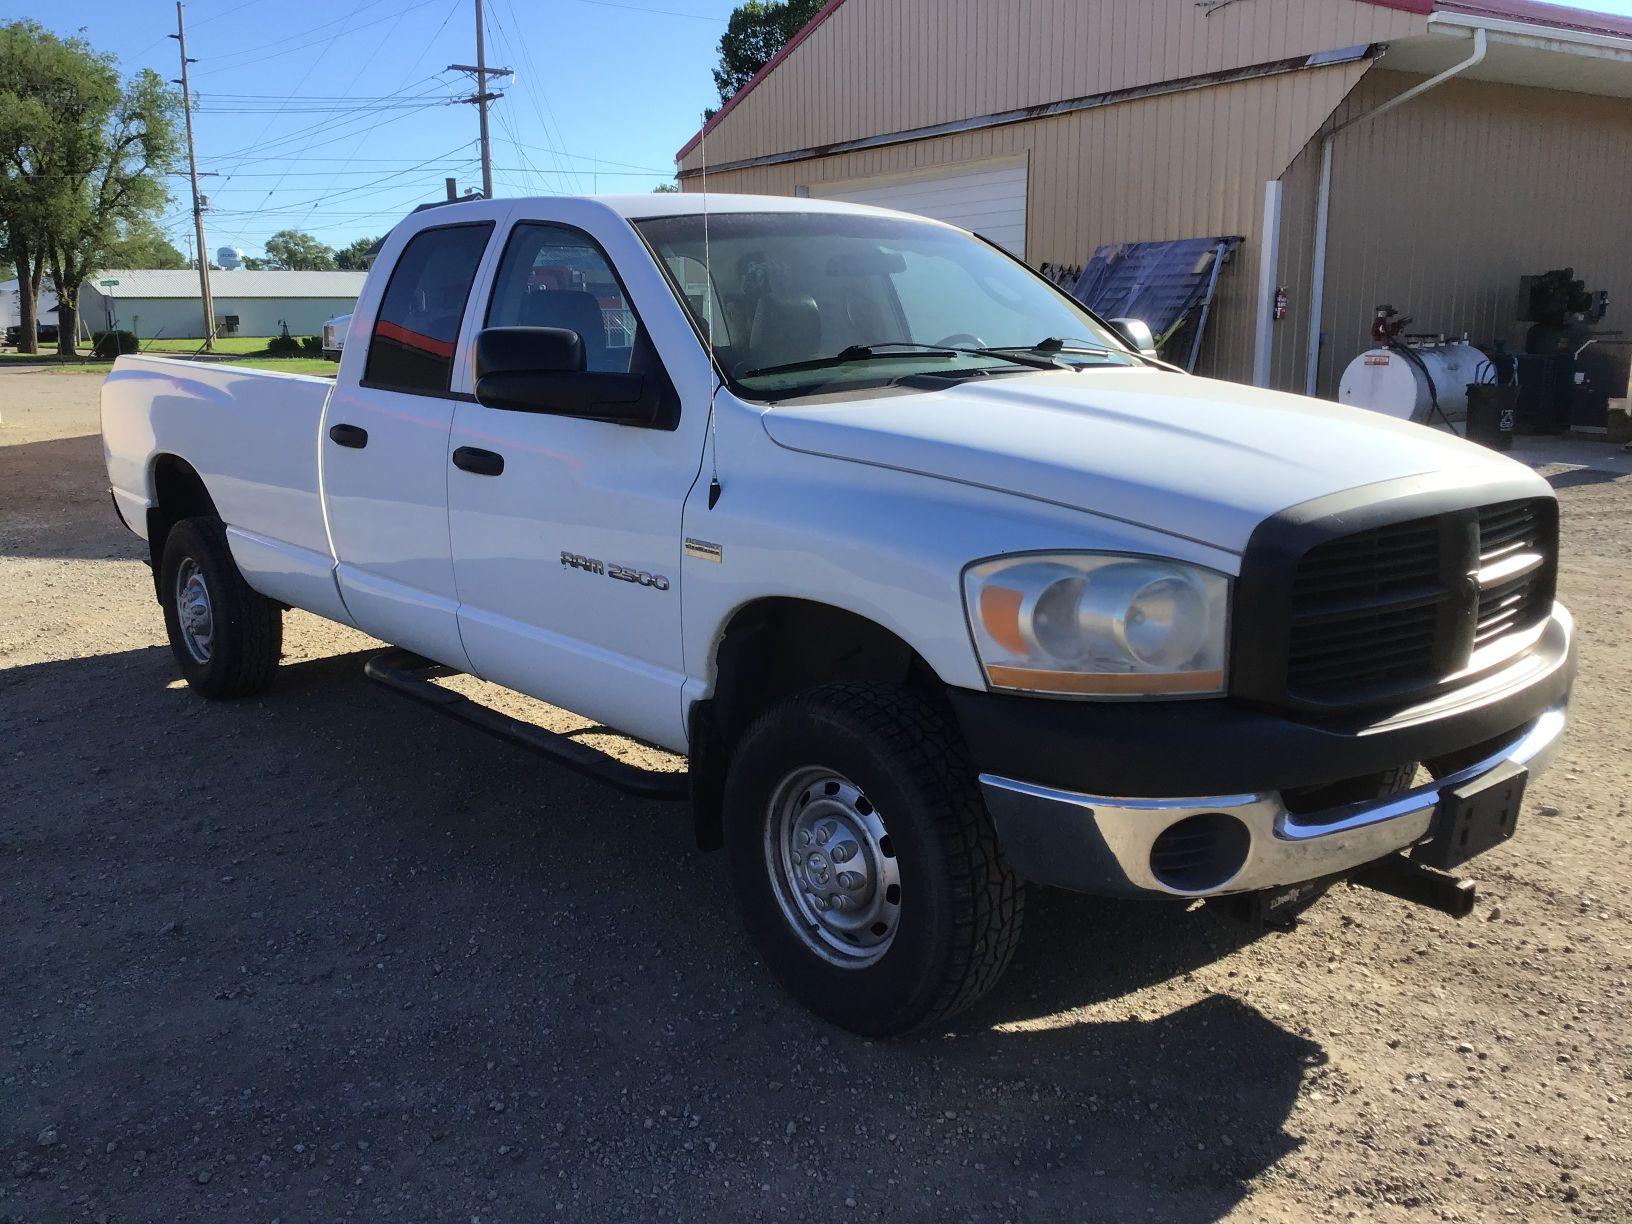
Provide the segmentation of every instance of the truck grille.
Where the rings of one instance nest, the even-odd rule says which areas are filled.
[[[1303,553],[1291,581],[1284,691],[1294,701],[1323,705],[1359,704],[1428,690],[1477,661],[1473,653],[1539,623],[1548,615],[1553,595],[1556,509],[1548,499],[1529,499],[1392,523],[1327,540]]]
[[[1550,581],[1544,581],[1547,565],[1542,564],[1480,588],[1474,644],[1478,650],[1508,633],[1531,626],[1545,616],[1552,594]],[[1479,568],[1484,573],[1506,565],[1517,568],[1520,556],[1548,556],[1552,546],[1535,502],[1510,502],[1479,509]]]

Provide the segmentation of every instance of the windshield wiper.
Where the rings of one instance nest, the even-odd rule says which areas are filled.
[[[902,342],[885,342],[878,345],[852,345],[833,355],[757,368],[737,373],[738,378],[748,378],[823,369],[858,361],[879,360],[922,359],[926,357],[951,358],[964,351],[943,346],[909,345]],[[895,352],[879,352],[878,348],[892,348],[905,347],[913,351]]]
[[[932,345],[903,341],[883,341],[864,346],[870,349],[887,348],[901,348],[918,350],[918,356],[930,352],[981,356],[1039,369],[1055,369],[1064,367],[1041,352],[1035,358],[1029,355],[1036,350],[1019,347],[968,347],[952,345]]]
[[[1117,357],[1130,356],[1138,360],[1157,367],[1180,372],[1187,372],[1159,358],[1154,358],[1132,349],[1115,349],[1084,340],[1056,337],[1048,337],[1034,344],[1029,351],[1048,354],[1086,355],[1102,357]]]

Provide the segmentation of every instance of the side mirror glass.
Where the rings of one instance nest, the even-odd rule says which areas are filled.
[[[570,329],[535,327],[501,327],[484,329],[477,335],[474,358],[475,398],[486,407],[650,426],[657,423],[662,397],[649,385],[656,381],[639,374],[586,370],[585,344],[579,333]]]
[[[1130,318],[1118,318],[1109,321],[1112,328],[1121,339],[1132,349],[1147,357],[1154,358],[1159,357],[1154,336],[1148,324],[1142,320]]]

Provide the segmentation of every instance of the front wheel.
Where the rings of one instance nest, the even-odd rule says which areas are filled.
[[[1023,886],[1004,861],[960,737],[942,710],[909,689],[889,684],[834,684],[807,691],[773,708],[750,728],[733,758],[726,785],[725,830],[736,892],[747,926],[768,966],[788,990],[810,1009],[851,1030],[868,1035],[893,1035],[937,1023],[974,1002],[994,986],[1013,956],[1021,925]]]
[[[253,695],[269,685],[281,654],[281,609],[248,586],[232,558],[224,527],[217,518],[197,517],[176,522],[165,541],[158,584],[168,637],[175,658],[188,685],[210,699],[220,699]]]

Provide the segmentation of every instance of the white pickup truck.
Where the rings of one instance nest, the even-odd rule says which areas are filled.
[[[391,233],[364,287],[335,380],[122,356],[102,392],[106,458],[118,515],[149,543],[157,593],[181,673],[205,697],[239,697],[273,681],[284,609],[297,606],[393,643],[369,668],[385,683],[632,791],[690,799],[699,844],[725,848],[747,926],[771,971],[807,1006],[857,1031],[888,1035],[936,1023],[994,986],[1017,945],[1026,881],[1121,897],[1233,898],[1266,921],[1290,914],[1335,881],[1352,880],[1465,913],[1471,886],[1445,871],[1512,835],[1525,783],[1557,745],[1574,670],[1571,618],[1554,600],[1558,510],[1549,486],[1529,469],[1451,436],[1338,405],[1184,375],[1154,359],[1137,323],[1101,321],[1002,251],[950,226],[885,211],[797,198],[660,196],[467,201],[414,214]],[[688,775],[651,775],[478,706],[431,682],[452,668],[544,700],[688,757]]]

